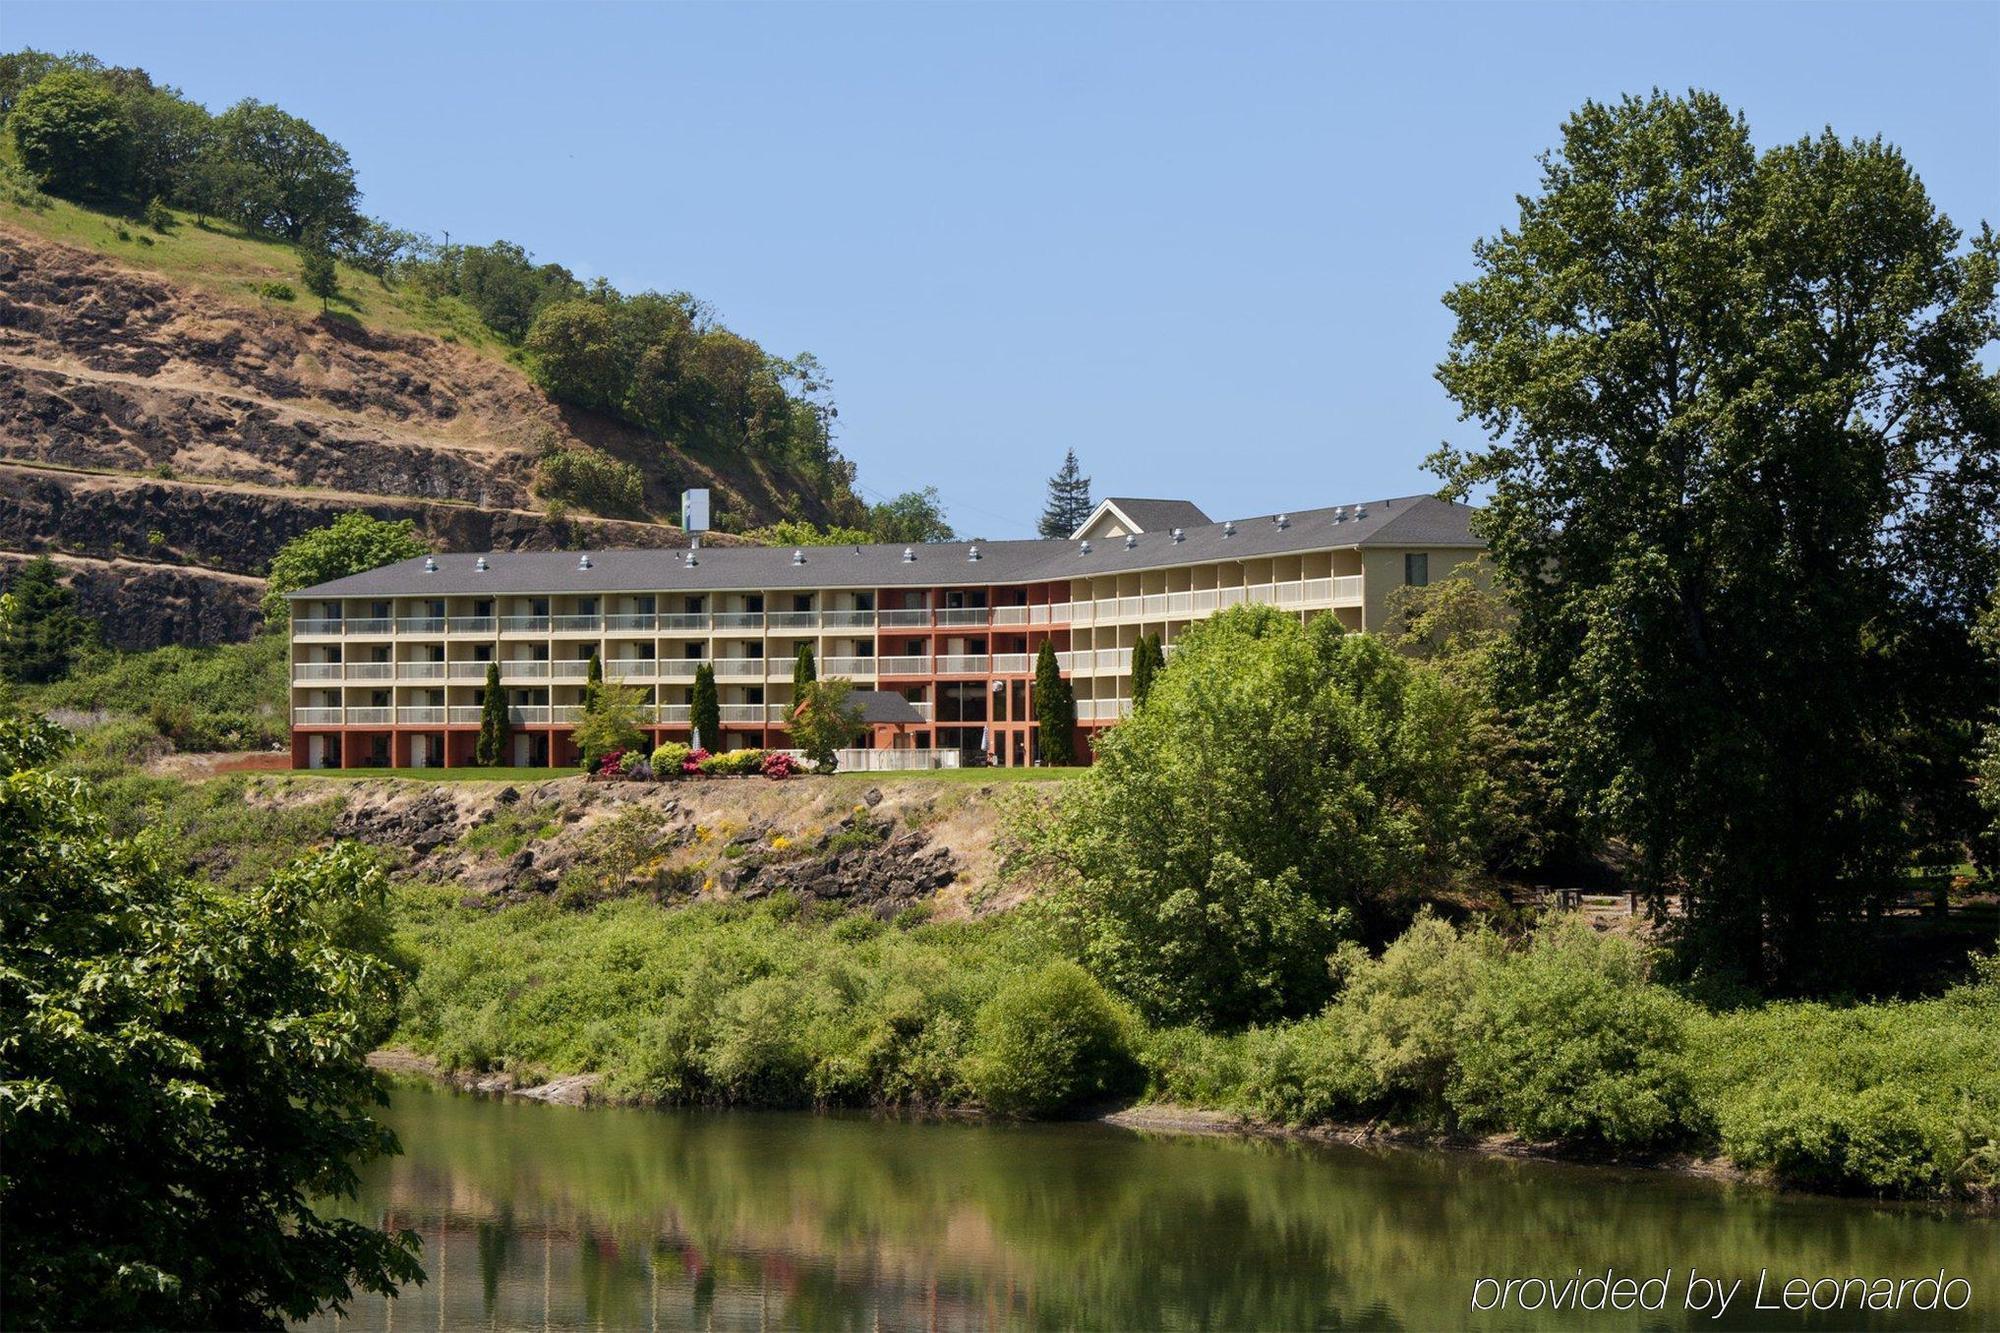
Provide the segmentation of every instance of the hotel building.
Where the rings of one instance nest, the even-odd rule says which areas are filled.
[[[1070,539],[774,549],[767,547],[443,554],[404,561],[291,594],[292,754],[294,767],[470,766],[490,663],[498,662],[512,726],[509,761],[522,767],[574,764],[570,730],[580,713],[590,657],[599,656],[605,677],[643,690],[654,743],[689,739],[690,691],[700,664],[712,666],[720,697],[723,736],[701,738],[709,748],[784,747],[796,649],[812,644],[820,677],[846,677],[871,696],[872,747],[985,752],[996,765],[1032,765],[1039,752],[1032,694],[1036,653],[1049,642],[1077,699],[1078,754],[1088,755],[1091,736],[1129,711],[1132,648],[1142,634],[1158,633],[1169,651],[1186,626],[1233,605],[1261,602],[1305,619],[1330,614],[1352,631],[1380,628],[1391,589],[1437,578],[1480,553],[1466,506],[1417,496],[1215,523],[1188,501],[1107,498]]]

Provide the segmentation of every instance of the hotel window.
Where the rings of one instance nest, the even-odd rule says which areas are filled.
[[[1417,586],[1426,586],[1428,582],[1428,553],[1406,553],[1404,561],[1404,581],[1406,585]]]

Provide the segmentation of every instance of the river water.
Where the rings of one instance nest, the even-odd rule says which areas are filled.
[[[1399,1150],[1146,1135],[1095,1124],[1002,1126],[784,1114],[583,1110],[464,1095],[397,1080],[388,1117],[406,1152],[365,1168],[362,1196],[334,1211],[422,1234],[429,1282],[394,1301],[363,1295],[343,1319],[321,1316],[316,1329],[983,1328],[2000,1328],[2000,1222],[1945,1213],[1771,1194],[1754,1188],[1644,1173]],[[1918,1278],[1941,1271],[1970,1285],[1967,1309],[1867,1313],[1854,1307],[1818,1315],[1753,1310],[1760,1271],[1769,1304],[1789,1278]],[[1602,1276],[1666,1279],[1661,1311],[1472,1311],[1478,1278]],[[1690,1273],[1744,1283],[1723,1319],[1687,1307]]]

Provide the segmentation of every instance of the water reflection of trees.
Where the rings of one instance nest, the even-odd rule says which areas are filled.
[[[441,1293],[451,1323],[645,1326],[662,1309],[662,1326],[1022,1325],[1385,1327],[1459,1323],[1474,1276],[1675,1269],[1788,1275],[1966,1273],[1982,1294],[2000,1289],[2000,1235],[1991,1223],[1780,1197],[1708,1184],[1442,1155],[1319,1150],[1291,1144],[1154,1140],[1093,1126],[991,1127],[751,1114],[704,1116],[549,1108],[477,1101],[413,1088],[397,1090],[395,1122],[410,1155],[377,1167],[365,1203],[376,1214],[422,1231],[435,1250],[476,1255],[480,1282]],[[430,1291],[404,1303],[437,1309]]]

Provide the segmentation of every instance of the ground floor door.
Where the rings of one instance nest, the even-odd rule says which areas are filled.
[[[411,766],[417,768],[427,768],[433,765],[431,738],[428,734],[418,734],[411,737],[410,748]]]

